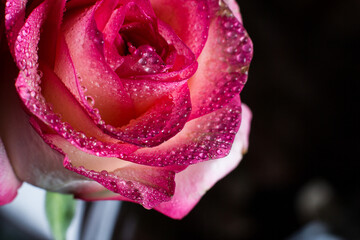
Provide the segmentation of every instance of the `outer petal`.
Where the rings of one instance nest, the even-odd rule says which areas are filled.
[[[10,53],[2,53],[2,57],[5,61],[1,65],[1,73],[7,72],[6,81],[0,81],[0,134],[3,146],[6,148],[6,156],[3,150],[5,149],[1,147],[0,162],[0,185],[7,181],[2,178],[8,178],[13,175],[8,170],[10,166],[6,161],[9,159],[16,175],[21,181],[25,181],[37,186],[54,191],[61,191],[66,192],[73,191],[84,184],[92,184],[82,177],[65,169],[62,164],[63,157],[45,143],[32,127],[29,122],[29,117],[22,109],[22,105],[16,93],[16,89],[12,80],[15,78],[18,70],[8,54]],[[13,180],[9,182],[10,186],[20,186]],[[3,190],[2,185],[0,188],[1,195]],[[12,192],[7,192],[10,196]]]
[[[189,166],[188,168],[176,175],[175,179],[176,185],[175,194],[171,200],[160,204],[155,209],[168,216],[176,219],[180,219],[187,215],[200,199],[215,183],[226,175],[236,167],[242,158],[242,154],[247,151],[249,130],[250,129],[251,113],[249,109],[244,105],[242,105],[243,109],[242,116],[242,124],[237,134],[232,148],[229,155],[223,158],[208,161]]]
[[[225,3],[221,1],[208,0],[211,18],[208,39],[202,52],[198,59],[199,66],[197,71],[193,77],[188,81],[191,95],[191,100],[193,104],[193,110],[190,119],[196,118],[203,115],[221,108],[225,106],[233,98],[239,94],[246,82],[249,65],[253,54],[252,43],[243,26],[232,13]]]
[[[7,156],[5,148],[0,137],[0,205],[2,205],[10,202],[14,199],[17,194],[17,189],[20,187],[21,183],[17,178],[14,173]]]
[[[242,23],[242,19],[239,6],[238,5],[236,1],[234,0],[224,0],[224,1],[235,16],[238,20],[241,24]]]
[[[59,152],[65,155],[64,166],[70,170],[92,179],[98,182],[108,189],[117,194],[113,194],[114,196],[124,200],[136,202],[142,205],[146,208],[152,208],[162,202],[170,200],[175,188],[174,176],[176,171],[183,170],[183,167],[172,167],[166,168],[145,166],[136,164],[116,158],[94,156],[81,151],[73,146],[64,139],[56,135],[44,135],[43,137],[51,144],[55,144],[59,148]],[[76,195],[86,199],[98,198],[105,189],[100,189],[93,193],[86,191]]]
[[[14,47],[17,36],[21,28],[24,24],[25,12],[27,1],[28,0],[9,0],[11,1],[7,1],[5,11],[5,25],[7,32],[7,37],[10,50],[13,55],[14,55]]]
[[[12,166],[7,152],[5,147],[3,137],[4,139],[3,130],[5,128],[9,128],[6,125],[6,117],[8,116],[9,104],[12,100],[8,98],[8,85],[14,89],[13,79],[16,77],[17,71],[16,67],[12,60],[10,53],[2,51],[5,43],[0,45],[1,52],[0,50],[1,57],[0,60],[0,73],[2,74],[2,78],[0,82],[0,205],[2,205],[11,202],[17,194],[17,189],[20,187],[21,183],[17,177]],[[0,34],[3,35],[2,29],[0,29]]]
[[[229,152],[234,139],[235,135],[239,128],[241,119],[241,108],[239,96],[237,96],[227,105],[223,108],[193,120],[187,122],[182,130],[172,138],[158,146],[151,148],[141,148],[130,154],[123,159],[142,164],[155,166],[188,165],[193,164],[211,159],[216,159],[226,156]]]
[[[44,142],[38,134],[34,130],[29,123],[28,117],[22,110],[16,99],[13,99],[14,105],[11,110],[9,108],[1,133],[10,159],[17,175],[21,180],[48,190],[64,192],[73,192],[79,187],[84,184],[91,184],[85,178],[64,168],[62,164],[63,160],[63,156],[59,154]]]

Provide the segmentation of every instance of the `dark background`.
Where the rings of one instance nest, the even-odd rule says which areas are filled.
[[[264,0],[239,0],[245,26],[254,43],[254,57],[250,69],[248,81],[241,95],[243,101],[249,105],[253,112],[253,117],[249,151],[238,168],[208,192],[190,214],[181,221],[174,221],[154,211],[146,211],[139,205],[124,203],[116,236],[123,236],[128,228],[125,222],[130,219],[135,221],[134,239],[286,239],[314,220],[321,221],[328,226],[329,232],[345,239],[360,239],[360,187],[359,176],[360,172],[359,149],[359,107],[356,101],[358,97],[360,62],[360,1],[327,1],[295,0],[291,1],[281,0],[272,1]]]
[[[359,89],[360,49],[360,1],[327,1],[295,0],[291,1],[281,0],[270,1],[264,0],[239,0],[246,28],[254,43],[255,54],[250,70],[248,82],[241,95],[243,101],[249,105],[253,112],[253,117],[249,151],[237,169],[218,183],[203,198],[190,214],[180,221],[170,219],[155,211],[148,211],[136,204],[124,203],[117,224],[114,239],[150,240],[155,239],[287,239],[300,231],[305,226],[316,221],[321,222],[328,227],[328,232],[344,239],[360,239],[360,193],[359,176],[360,172],[359,149],[359,107],[356,103]]]

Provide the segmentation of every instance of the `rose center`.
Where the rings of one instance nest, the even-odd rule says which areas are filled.
[[[119,18],[123,21],[117,35],[112,47],[116,49],[119,55],[120,62],[114,70],[120,78],[133,78],[140,75],[144,75],[164,73],[168,72],[174,64],[176,55],[174,47],[168,44],[165,40],[159,33],[156,20],[143,13],[136,5],[132,4],[128,6],[122,6],[128,11],[122,11],[123,18]],[[134,15],[135,12],[138,15]]]

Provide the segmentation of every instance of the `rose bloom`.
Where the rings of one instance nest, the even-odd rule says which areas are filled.
[[[238,7],[234,1],[203,0],[133,0],[9,0],[1,2],[1,40],[0,163],[0,204],[6,204],[12,200],[23,181],[47,190],[73,194],[77,198],[91,201],[105,199],[131,201],[174,218],[182,218],[191,210],[209,188],[237,166],[248,145],[248,137],[251,115],[250,110],[240,102],[240,93],[246,81],[253,50],[251,41],[243,26]]]

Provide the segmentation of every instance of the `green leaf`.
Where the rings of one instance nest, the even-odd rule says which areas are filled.
[[[76,203],[72,195],[56,193],[52,192],[47,192],[45,206],[47,218],[55,240],[66,240],[66,232],[74,216]]]

